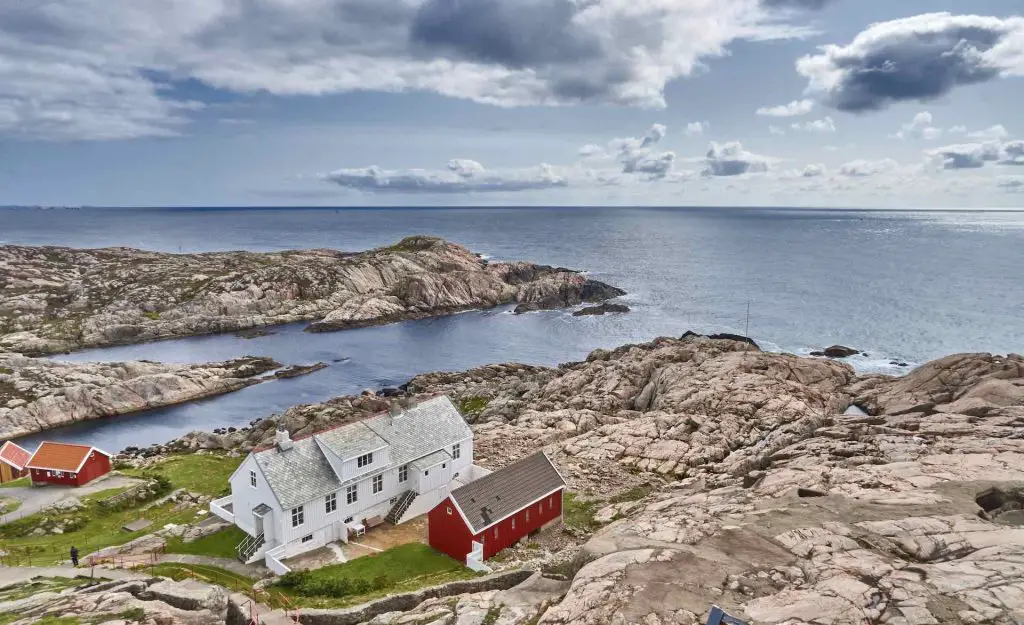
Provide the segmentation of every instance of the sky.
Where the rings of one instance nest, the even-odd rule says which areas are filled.
[[[189,206],[673,205],[880,208],[1024,208],[1024,19],[1020,0],[133,0],[35,0],[0,3],[0,205]]]

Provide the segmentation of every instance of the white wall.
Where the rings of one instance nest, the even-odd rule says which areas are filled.
[[[240,466],[230,480],[232,496],[232,507],[235,518],[235,524],[248,534],[254,535],[255,530],[252,509],[262,503],[269,505],[276,513],[279,508],[277,500],[258,467],[254,458],[250,455]],[[253,488],[250,483],[250,470],[256,472],[257,487]],[[265,518],[265,532],[266,525],[273,522],[270,518]]]

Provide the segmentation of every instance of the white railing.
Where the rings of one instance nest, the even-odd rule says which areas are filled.
[[[288,551],[288,545],[284,544],[265,552],[265,562],[268,568],[277,575],[284,575],[292,570],[281,562],[281,558],[287,557]]]
[[[235,517],[233,513],[233,498],[229,494],[229,496],[214,500],[210,502],[210,509],[211,513],[224,520],[231,523],[234,523]]]
[[[466,566],[474,571],[487,573],[491,573],[492,569],[483,562],[484,558],[483,551],[483,544],[475,541],[471,542],[472,550],[466,557]]]

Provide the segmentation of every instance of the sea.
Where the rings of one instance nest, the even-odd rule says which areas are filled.
[[[522,260],[577,269],[628,291],[629,314],[574,318],[568,310],[514,315],[509,307],[327,334],[306,334],[301,323],[274,328],[267,336],[247,339],[230,334],[83,351],[55,357],[74,362],[143,359],[173,362],[217,361],[247,355],[269,356],[285,364],[329,363],[327,368],[306,376],[263,383],[232,394],[173,407],[72,425],[20,440],[31,449],[43,439],[91,443],[109,451],[164,442],[193,430],[240,426],[296,405],[403,383],[416,374],[437,370],[456,371],[498,361],[550,365],[582,359],[592,351],[684,332],[749,334],[766,350],[804,354],[834,344],[853,346],[865,354],[848,359],[859,372],[899,375],[928,360],[958,352],[1024,352],[1024,212],[913,212],[747,208],[368,208],[238,208],[84,209],[72,210],[0,209],[0,244],[84,247],[125,246],[176,253],[228,250],[273,251],[306,248],[331,248],[354,251],[391,244],[408,235],[429,233],[460,243],[492,260]]]

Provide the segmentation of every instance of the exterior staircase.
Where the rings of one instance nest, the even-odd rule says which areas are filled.
[[[248,563],[256,552],[262,547],[265,541],[264,533],[254,537],[248,535],[236,546],[236,550],[239,560],[244,563]]]
[[[417,497],[417,493],[411,490],[407,490],[401,494],[396,502],[386,516],[385,519],[389,523],[397,525],[405,513]]]

